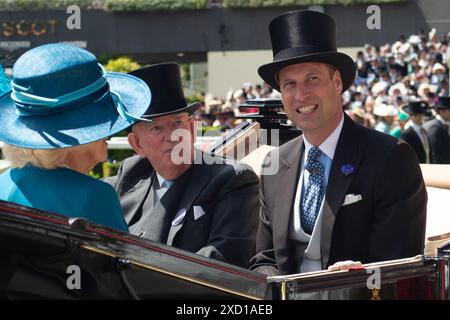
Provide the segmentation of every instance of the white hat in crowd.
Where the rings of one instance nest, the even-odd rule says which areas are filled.
[[[396,115],[398,111],[397,110],[395,107],[396,106],[386,104],[382,103],[384,104],[379,104],[375,106],[373,113],[378,116],[384,117],[385,116],[392,116]]]

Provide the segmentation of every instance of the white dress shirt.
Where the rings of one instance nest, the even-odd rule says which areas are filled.
[[[325,199],[324,195],[319,212],[312,234],[310,235],[304,232],[301,226],[300,204],[303,186],[305,185],[309,178],[309,173],[307,170],[303,170],[306,164],[308,152],[314,146],[303,136],[305,147],[303,161],[300,167],[300,177],[298,182],[296,196],[294,201],[293,214],[291,226],[289,234],[290,239],[309,243],[304,253],[303,263],[301,264],[299,272],[307,272],[321,270],[321,249],[320,251],[321,234],[322,207]],[[328,185],[328,179],[332,161],[343,125],[344,121],[344,116],[342,116],[341,121],[331,135],[318,147],[329,160],[328,170],[325,170],[324,180],[326,185]]]

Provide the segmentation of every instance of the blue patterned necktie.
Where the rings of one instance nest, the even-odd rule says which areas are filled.
[[[301,225],[303,230],[308,234],[312,233],[322,200],[323,192],[324,166],[318,159],[322,152],[318,147],[312,147],[309,152],[305,168],[310,174],[303,196],[300,209],[301,213]]]

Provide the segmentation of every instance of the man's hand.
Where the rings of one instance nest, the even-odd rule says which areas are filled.
[[[328,271],[336,271],[347,270],[350,268],[356,267],[360,267],[362,265],[360,261],[356,261],[349,260],[345,261],[340,261],[328,267]]]

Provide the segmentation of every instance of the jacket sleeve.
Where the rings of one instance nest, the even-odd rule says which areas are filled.
[[[447,145],[441,142],[444,141],[446,137],[441,134],[445,134],[445,131],[439,130],[440,128],[436,125],[432,125],[427,132],[429,138],[431,150],[432,155],[433,163],[439,164],[443,164],[447,163],[443,157],[441,157],[450,151],[445,150],[445,149]]]
[[[258,179],[254,172],[246,166],[243,166],[226,179],[227,181],[220,190],[213,207],[213,217],[207,244],[198,251],[197,254],[228,262],[229,263],[243,267],[248,267],[250,258],[254,254],[256,229],[257,225],[258,199]]]
[[[119,183],[123,168],[123,163],[121,163],[117,175],[108,177],[105,177],[101,179],[104,182],[112,186],[113,188],[117,190],[118,188]]]
[[[260,204],[259,219],[256,240],[256,253],[251,260],[250,264],[251,264],[250,268],[256,271],[269,275],[278,275],[278,273],[274,251],[271,219],[272,215],[268,208],[265,195],[264,186],[265,182],[264,175],[261,175],[260,180]],[[264,162],[269,161],[267,157]]]
[[[130,169],[133,168],[136,163],[136,161],[133,156],[132,158],[128,158],[124,159],[120,165],[117,175],[103,178],[102,181],[110,185],[115,189],[119,196],[121,195],[122,191],[122,185],[126,179],[122,179],[128,174],[129,174]]]
[[[425,236],[427,199],[427,194],[420,167],[413,149],[406,143],[399,141],[386,158],[384,162],[380,163],[374,185],[374,200],[375,206],[372,218],[369,251],[370,261],[380,261],[414,256],[423,253]],[[398,240],[400,234],[402,240]]]

